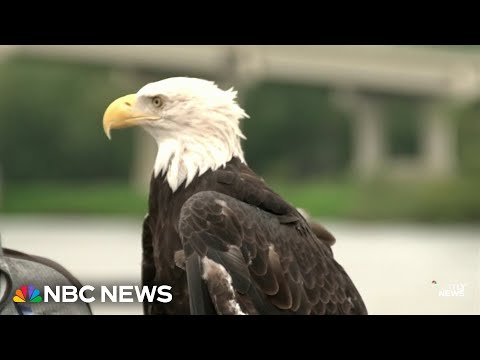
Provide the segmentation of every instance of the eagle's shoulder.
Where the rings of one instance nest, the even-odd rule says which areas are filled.
[[[289,203],[280,195],[271,189],[262,177],[258,176],[250,167],[238,159],[234,158],[229,162],[225,168],[219,169],[212,174],[216,182],[220,184],[226,190],[226,194],[246,203],[257,207],[263,210],[279,216],[292,216],[299,219],[303,218],[294,206]]]

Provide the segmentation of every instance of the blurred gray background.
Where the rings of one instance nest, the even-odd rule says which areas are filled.
[[[115,279],[127,285],[140,282],[140,227],[147,208],[148,182],[156,152],[154,142],[138,128],[114,133],[112,142],[107,140],[102,129],[102,114],[110,102],[121,95],[135,92],[145,84],[172,76],[200,77],[216,81],[224,88],[235,87],[239,92],[241,104],[250,116],[241,125],[247,137],[244,147],[248,164],[290,202],[306,210],[336,235],[335,256],[351,275],[372,314],[480,314],[480,46],[229,46],[225,45],[113,46],[18,46],[0,46],[0,230],[4,246],[52,258],[67,267],[84,283],[95,283]],[[95,314],[140,314],[140,304],[91,304]],[[439,292],[462,285],[465,296],[439,296]]]

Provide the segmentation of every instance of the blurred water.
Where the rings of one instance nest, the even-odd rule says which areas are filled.
[[[370,314],[480,314],[480,227],[466,226],[442,226],[401,224],[371,224],[325,220],[321,222],[338,238],[334,248],[335,257],[346,269],[362,294]],[[107,285],[113,282],[129,285],[139,284],[141,255],[140,235],[142,219],[120,218],[13,216],[1,215],[0,220],[0,229],[4,246],[53,259],[67,268],[85,284]],[[141,304],[101,303],[96,301],[90,304],[95,314],[142,314]],[[464,296],[439,296],[439,292],[459,283],[464,284]],[[431,284],[434,279],[438,284]]]

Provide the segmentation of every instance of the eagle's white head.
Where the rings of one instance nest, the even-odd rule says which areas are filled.
[[[137,93],[122,97],[112,102],[105,112],[103,120],[104,131],[110,139],[110,130],[140,125],[153,136],[158,145],[158,151],[154,166],[154,176],[165,175],[170,187],[174,192],[185,180],[185,187],[189,185],[195,176],[201,175],[209,169],[215,170],[223,166],[235,156],[245,162],[240,140],[245,138],[240,129],[239,120],[248,116],[235,100],[237,92],[232,89],[224,91],[212,82],[200,79],[183,77],[174,77],[145,85]]]

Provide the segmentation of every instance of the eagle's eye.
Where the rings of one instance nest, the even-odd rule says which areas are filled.
[[[157,96],[152,98],[152,104],[156,107],[158,108],[162,106],[163,102],[162,98],[159,96]]]

